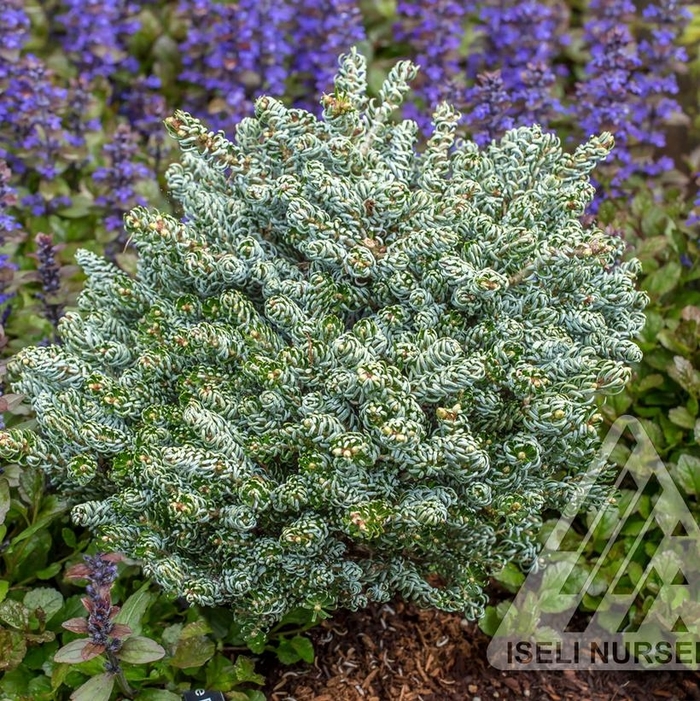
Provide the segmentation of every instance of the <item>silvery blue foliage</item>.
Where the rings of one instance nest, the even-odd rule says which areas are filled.
[[[537,126],[516,129],[484,148],[454,139],[458,115],[447,103],[436,108],[433,134],[423,152],[416,151],[416,123],[391,119],[417,69],[406,61],[394,66],[376,101],[366,97],[366,63],[355,51],[342,58],[333,94],[323,98],[323,119],[265,96],[256,101],[255,116],[241,121],[232,142],[181,111],[165,122],[183,150],[182,163],[170,168],[167,181],[186,214],[182,221],[139,206],[125,218],[140,256],[135,278],[87,250],[77,256],[88,278],[78,306],[60,322],[63,345],[25,349],[13,360],[14,390],[28,395],[37,414],[38,430],[0,433],[0,455],[43,469],[55,486],[73,500],[73,520],[96,531],[105,547],[136,557],[163,588],[204,606],[231,605],[253,640],[290,610],[364,606],[399,594],[425,605],[477,616],[483,611],[486,578],[509,562],[533,566],[542,511],[566,504],[599,447],[595,396],[621,391],[641,353],[630,339],[642,328],[645,296],[633,288],[638,262],[619,262],[624,242],[580,221],[594,194],[587,175],[613,146],[609,133],[593,138],[570,155]]]

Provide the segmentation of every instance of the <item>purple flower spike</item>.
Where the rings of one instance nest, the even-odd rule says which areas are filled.
[[[123,643],[123,639],[132,632],[126,625],[115,624],[113,620],[120,608],[112,605],[110,590],[117,576],[116,562],[124,559],[119,553],[99,554],[94,556],[84,555],[84,562],[73,566],[66,571],[67,579],[87,579],[89,583],[86,589],[87,596],[83,598],[82,602],[89,614],[88,618],[72,618],[61,625],[72,632],[89,634],[90,656],[104,652],[108,652],[108,665],[112,664],[112,673],[117,674],[120,670],[118,660],[113,653],[118,652]]]
[[[509,115],[512,104],[511,99],[506,90],[500,71],[478,75],[476,86],[467,92],[468,103],[473,106],[467,120],[472,129],[472,137],[476,143],[482,146],[501,135],[506,131],[514,126],[513,118]]]
[[[407,118],[414,119],[425,133],[430,132],[432,123],[430,112],[440,101],[448,100],[457,103],[464,90],[461,83],[463,69],[459,51],[464,31],[465,20],[477,3],[451,0],[401,0],[396,8],[400,20],[395,27],[396,39],[407,42],[415,53],[411,58],[422,68],[413,87],[424,106],[407,103],[404,113]]]
[[[62,44],[66,53],[70,56],[84,78],[90,81],[98,76],[109,77],[119,68],[131,72],[138,70],[138,63],[134,57],[128,55],[127,50],[129,38],[139,29],[141,23],[134,17],[139,9],[138,4],[127,0],[62,0],[67,12],[57,16],[57,21],[64,31]]]
[[[4,243],[4,233],[12,231],[18,228],[18,224],[14,218],[6,212],[6,209],[15,205],[17,201],[17,197],[14,190],[9,184],[11,173],[10,169],[5,161],[0,158],[0,244]]]
[[[113,136],[113,141],[105,146],[103,151],[107,157],[108,165],[96,169],[93,175],[93,180],[101,184],[104,193],[96,198],[95,202],[106,209],[105,225],[109,231],[118,232],[117,238],[107,246],[106,254],[112,258],[123,249],[126,240],[122,224],[123,215],[137,205],[146,205],[145,199],[135,193],[134,185],[139,181],[153,176],[152,171],[145,165],[134,160],[139,152],[139,135],[127,125],[122,123],[116,130]]]
[[[673,166],[667,158],[656,158],[654,150],[665,146],[665,124],[670,115],[681,110],[678,104],[671,96],[678,92],[675,74],[676,67],[686,59],[684,50],[676,46],[676,40],[689,20],[689,11],[677,0],[647,5],[642,13],[650,37],[637,41],[630,28],[637,15],[635,5],[629,0],[590,0],[589,17],[584,26],[584,35],[590,50],[590,59],[585,69],[584,79],[577,85],[575,109],[580,125],[586,135],[604,130],[612,131],[617,144],[613,156],[615,167],[609,190],[613,196],[620,193],[620,186],[635,173],[656,176]]]
[[[185,107],[191,112],[205,119],[212,128],[233,132],[234,127],[241,118],[253,112],[253,97],[262,91],[273,96],[280,96],[284,93],[287,74],[286,62],[293,50],[288,38],[289,23],[294,15],[294,8],[289,2],[278,3],[271,0],[241,0],[235,4],[225,4],[208,0],[182,0],[179,6],[183,19],[190,24],[187,36],[179,46],[184,68],[179,78],[192,84]]]
[[[316,0],[292,0],[288,6],[290,14],[284,21],[293,20],[292,31],[293,45],[297,48],[292,55],[291,71],[302,76],[302,82],[312,99],[303,98],[296,101],[297,106],[317,112],[320,96],[332,90],[333,78],[337,69],[337,56],[346,53],[355,45],[366,39],[362,17],[357,0],[327,0],[323,3]]]
[[[24,172],[29,165],[47,180],[55,177],[59,150],[65,139],[62,118],[67,102],[67,91],[54,84],[52,75],[41,60],[28,53],[16,63],[6,66],[7,71],[4,91],[0,91],[0,120],[3,124],[0,146],[9,151],[6,157],[12,168],[18,172]],[[22,157],[15,156],[16,151],[22,153]]]
[[[565,113],[565,108],[552,94],[557,75],[554,68],[554,61],[564,45],[569,43],[565,13],[562,5],[526,0],[515,4],[501,3],[491,4],[483,3],[479,15],[483,23],[483,35],[484,47],[481,53],[476,53],[472,63],[476,60],[481,70],[500,70],[503,91],[507,94],[511,104],[507,112],[509,119],[504,119],[497,130],[493,124],[490,132],[493,137],[501,136],[504,128],[538,123],[546,127],[553,117]],[[470,105],[478,107],[474,101],[481,96],[478,90],[469,92]],[[478,109],[476,123],[467,120],[474,129],[481,124]]]
[[[24,45],[28,37],[30,26],[30,21],[24,9],[24,4],[23,0],[0,0],[0,16],[2,19],[2,32],[0,32],[0,55],[7,51],[16,51],[21,49]],[[2,69],[1,67],[5,60],[4,58],[0,58],[0,77],[2,77]]]
[[[51,235],[40,233],[35,236],[37,268],[43,289],[35,295],[42,305],[42,314],[50,322],[54,329],[54,339],[45,339],[46,342],[58,342],[57,330],[59,321],[64,313],[64,305],[51,300],[61,288],[60,273],[60,266],[56,259],[58,249],[54,244]]]

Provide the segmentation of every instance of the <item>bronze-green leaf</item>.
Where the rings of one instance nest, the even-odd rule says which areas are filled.
[[[142,621],[146,611],[154,595],[148,592],[150,586],[150,582],[146,582],[133,594],[128,598],[115,618],[115,623],[121,623],[128,626],[134,635],[140,635],[142,628]]]
[[[99,650],[99,646],[88,646],[91,640],[87,639],[79,639],[71,642],[59,649],[54,656],[54,662],[77,664],[88,660],[101,654],[105,649]]]
[[[25,637],[20,633],[16,631],[0,628],[0,671],[6,672],[17,668],[21,663],[26,653],[27,648]]]
[[[64,600],[62,594],[58,591],[52,588],[46,587],[40,587],[28,591],[24,598],[23,602],[26,608],[32,611],[43,611],[44,621],[48,621],[61,609]]]
[[[11,502],[10,490],[8,481],[4,478],[0,478],[0,523],[3,523],[6,515],[10,508]]]
[[[172,666],[180,668],[199,667],[209,660],[215,654],[215,643],[205,636],[194,636],[179,641],[173,658],[171,662]]]
[[[211,632],[211,627],[205,620],[201,619],[200,620],[187,624],[182,630],[179,637],[182,640],[193,637],[206,635],[206,634]]]
[[[113,675],[107,673],[103,673],[90,679],[72,693],[70,697],[70,701],[109,701],[115,682]]]
[[[674,289],[679,282],[682,271],[681,265],[676,261],[671,261],[648,275],[642,282],[641,287],[647,291],[653,299],[661,297]]]
[[[692,455],[683,453],[679,458],[675,468],[672,468],[672,475],[687,494],[700,494],[700,458]]]
[[[157,689],[143,689],[136,697],[135,701],[181,701],[182,697],[180,694],[176,694],[170,691]]]
[[[695,424],[695,419],[686,407],[680,406],[669,410],[668,416],[670,421],[676,425],[688,429],[693,429]]]
[[[123,661],[128,663],[141,664],[155,661],[162,658],[165,654],[165,649],[152,639],[142,636],[131,636],[123,645],[116,656]]]
[[[12,627],[17,629],[24,630],[28,627],[30,611],[20,602],[11,599],[7,599],[0,604],[0,620]]]

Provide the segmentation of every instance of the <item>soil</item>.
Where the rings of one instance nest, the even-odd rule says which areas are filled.
[[[325,621],[311,633],[316,652],[316,662],[312,665],[277,666],[267,673],[266,697],[270,701],[508,701],[685,701],[700,700],[700,673],[691,671],[523,671],[505,672],[491,667],[485,655],[489,640],[474,623],[467,622],[460,615],[418,609],[411,605],[397,604],[377,606],[358,612],[339,612],[332,619]]]

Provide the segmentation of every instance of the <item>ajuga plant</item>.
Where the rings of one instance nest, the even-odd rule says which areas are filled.
[[[529,568],[536,560],[536,538],[543,510],[562,508],[575,492],[598,448],[595,394],[621,390],[641,353],[631,339],[642,327],[645,296],[634,289],[637,262],[621,262],[623,241],[581,221],[594,193],[587,176],[613,145],[607,132],[566,154],[555,137],[536,126],[516,129],[484,148],[454,138],[459,114],[446,103],[435,109],[433,133],[422,153],[416,149],[416,123],[391,121],[417,69],[406,61],[393,67],[376,100],[367,98],[365,60],[354,51],[342,58],[333,93],[324,97],[322,118],[265,96],[257,100],[254,115],[239,122],[233,142],[180,111],[165,122],[184,154],[168,171],[169,188],[185,213],[181,220],[139,206],[126,216],[126,226],[140,257],[134,278],[87,250],[77,255],[88,279],[76,311],[60,320],[61,345],[24,349],[11,363],[15,391],[27,394],[36,412],[37,431],[15,429],[0,435],[4,458],[40,467],[57,490],[73,501],[72,518],[95,531],[102,546],[135,557],[163,588],[201,606],[232,606],[249,641],[260,640],[286,613],[299,608],[317,612],[390,600],[395,595],[474,617],[483,612],[486,578],[510,561]]]

